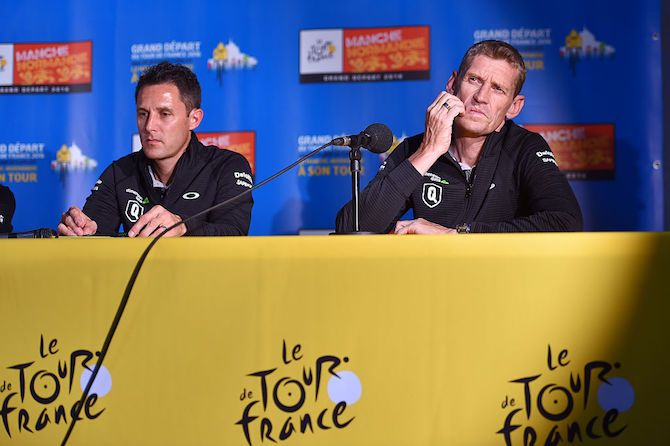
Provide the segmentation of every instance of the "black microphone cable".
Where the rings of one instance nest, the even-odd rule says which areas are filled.
[[[75,413],[72,417],[72,422],[69,426],[61,445],[65,446],[73,430],[78,418],[108,351],[129,299],[131,293],[142,266],[151,250],[154,246],[166,233],[182,224],[184,224],[211,211],[227,205],[257,189],[280,176],[299,164],[333,144],[333,140],[321,146],[300,158],[296,161],[268,178],[235,196],[202,211],[174,224],[164,229],[158,236],[154,238],[141,255],[130,277],[112,323],[108,331],[97,361],[79,402],[76,406]]]

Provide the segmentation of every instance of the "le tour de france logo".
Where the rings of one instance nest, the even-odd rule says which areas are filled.
[[[249,446],[270,442],[275,443],[289,439],[292,435],[311,434],[333,429],[338,430],[344,429],[354,421],[355,417],[351,407],[360,399],[362,391],[361,382],[355,373],[343,368],[351,366],[349,357],[326,354],[318,356],[310,355],[304,352],[301,344],[289,345],[283,340],[281,352],[281,361],[275,366],[247,374],[249,384],[243,388],[239,399],[242,404],[241,417],[234,423],[240,426],[244,437]]]
[[[98,418],[105,410],[99,398],[107,394],[111,388],[111,377],[108,370],[102,366],[87,397],[81,402],[82,391],[88,383],[99,353],[84,349],[67,350],[54,338],[46,338],[42,334],[33,354],[17,362],[13,361],[0,369],[0,419],[2,423],[0,430],[0,444],[5,444],[3,436],[20,442],[25,435],[31,436],[47,430],[54,425],[69,424],[78,412],[78,420],[92,420]]]
[[[635,399],[634,389],[627,379],[620,376],[622,365],[618,362],[611,363],[603,360],[594,360],[581,365],[572,360],[567,349],[555,352],[549,344],[545,373],[531,374],[510,380],[514,387],[515,392],[504,397],[500,407],[506,412],[502,426],[496,433],[502,435],[505,445],[542,445],[553,446],[566,443],[577,444],[604,439],[604,443],[623,434],[627,427],[624,413],[632,407]]]

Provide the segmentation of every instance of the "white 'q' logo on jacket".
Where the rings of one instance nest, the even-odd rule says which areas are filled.
[[[424,183],[423,188],[422,199],[425,204],[430,208],[434,208],[441,202],[442,198],[442,186],[431,183]]]

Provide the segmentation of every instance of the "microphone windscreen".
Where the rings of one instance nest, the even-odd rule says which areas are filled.
[[[367,147],[371,152],[378,153],[383,153],[390,149],[393,142],[393,135],[390,129],[385,125],[378,122],[367,127],[364,131],[365,134],[369,135],[370,139],[369,145]]]

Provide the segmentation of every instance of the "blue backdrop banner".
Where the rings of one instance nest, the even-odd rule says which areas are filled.
[[[395,143],[423,130],[425,109],[443,88],[467,48],[476,41],[493,38],[508,41],[519,49],[527,63],[526,104],[516,122],[544,135],[582,204],[586,230],[663,230],[662,106],[660,55],[660,1],[642,0],[633,9],[614,8],[605,0],[588,2],[484,1],[469,5],[430,0],[417,3],[397,0],[372,1],[310,2],[305,0],[232,2],[202,0],[183,5],[123,0],[99,3],[71,0],[52,2],[28,0],[3,4],[0,29],[0,183],[10,187],[18,200],[14,224],[16,230],[56,226],[62,212],[70,205],[81,206],[100,173],[113,160],[140,148],[135,121],[134,90],[139,75],[148,66],[166,59],[190,66],[199,77],[203,91],[204,119],[198,130],[204,141],[244,153],[260,181],[335,136],[356,133],[375,121],[385,123],[393,130]],[[350,198],[351,180],[347,150],[334,147],[257,192],[250,233],[255,235],[288,234],[333,228],[336,211]],[[363,158],[362,185],[372,179],[384,157],[366,152]]]

